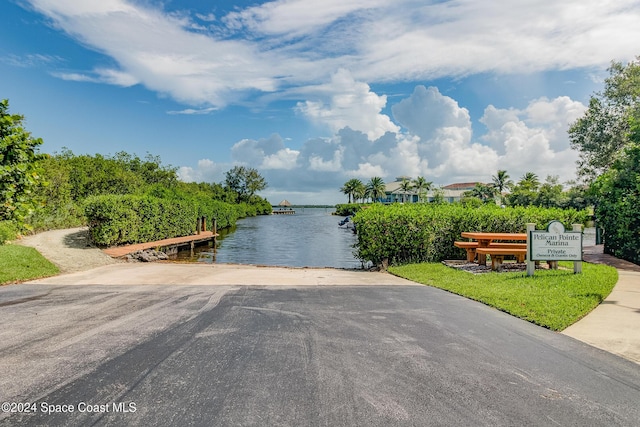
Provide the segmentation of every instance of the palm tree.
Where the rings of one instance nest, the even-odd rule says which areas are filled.
[[[513,186],[513,182],[508,175],[506,170],[498,170],[496,175],[492,176],[493,185],[497,190],[501,195],[505,189],[509,189]]]
[[[505,205],[505,199],[503,193],[505,189],[510,189],[513,187],[514,183],[510,178],[506,170],[498,170],[496,175],[492,176],[493,186],[497,191],[499,195],[501,200],[501,204]]]
[[[410,193],[413,188],[413,184],[409,180],[403,179],[399,187],[402,192],[402,202],[405,203],[407,194]]]
[[[540,186],[540,182],[538,177],[535,173],[527,172],[521,178],[518,185],[524,189],[532,191],[536,191]]]
[[[476,183],[474,189],[468,192],[466,192],[469,196],[478,198],[484,202],[482,203],[487,203],[492,200],[495,196],[496,188],[492,185],[480,184],[482,183]]]
[[[430,191],[432,187],[433,183],[429,181],[426,181],[425,177],[419,176],[413,181],[413,186],[418,194],[419,199],[422,201],[424,195]]]
[[[364,203],[364,200],[366,196],[366,187],[360,180],[356,180],[358,181],[357,185],[354,190],[353,195],[354,202],[357,202],[357,200],[362,200]]]
[[[373,177],[366,186],[366,193],[367,197],[370,197],[372,201],[379,199],[384,198],[386,194],[386,186],[382,178],[378,177]]]
[[[348,195],[348,203],[352,203],[352,196],[355,203],[355,195],[359,187],[363,187],[363,183],[358,179],[353,178],[346,182],[340,190],[344,194]]]

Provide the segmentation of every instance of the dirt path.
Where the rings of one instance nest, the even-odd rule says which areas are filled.
[[[85,227],[78,228],[55,230],[48,231],[25,237],[15,243],[35,248],[46,258],[55,264],[61,271],[61,273],[68,273],[84,271],[97,267],[120,262],[110,257],[91,244],[88,238],[88,229]]]

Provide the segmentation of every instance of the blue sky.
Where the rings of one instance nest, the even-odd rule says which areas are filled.
[[[52,153],[67,147],[77,154],[114,154],[119,151],[159,155],[164,163],[178,167],[182,180],[221,182],[225,171],[240,163],[258,169],[270,185],[262,194],[275,204],[285,197],[295,203],[338,203],[346,199],[338,190],[347,179],[380,176],[388,182],[401,175],[423,176],[436,184],[473,181],[489,182],[498,169],[506,169],[514,180],[531,171],[543,178],[556,174],[563,182],[574,178],[577,153],[570,149],[566,131],[569,125],[584,113],[590,95],[601,89],[610,60],[628,61],[640,54],[640,3],[636,0],[493,1],[469,0],[289,0],[271,1],[137,0],[7,0],[0,2],[0,98],[9,98],[12,112],[25,115],[27,129],[45,141],[41,151]]]

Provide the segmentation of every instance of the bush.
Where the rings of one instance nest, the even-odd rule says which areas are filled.
[[[335,215],[344,216],[353,216],[362,209],[366,205],[355,203],[349,204],[337,204],[336,207]]]
[[[96,244],[103,245],[113,245],[138,243],[188,235],[195,231],[197,218],[197,207],[185,201],[162,199],[149,196],[119,195],[105,195],[89,197],[85,204],[85,214],[87,218],[91,237]]]
[[[49,204],[36,210],[28,217],[27,221],[33,232],[45,231],[54,229],[58,229],[78,227],[82,226],[86,224],[83,205],[79,203],[71,201],[67,201],[60,204]]]
[[[18,233],[18,229],[17,224],[13,221],[6,220],[4,221],[0,221],[0,245],[4,244],[8,241],[16,239]]]
[[[370,261],[379,266],[385,259],[391,264],[402,264],[412,262],[437,262],[447,259],[465,259],[465,250],[454,247],[454,241],[461,239],[461,233],[465,231],[500,232],[518,233],[525,232],[527,223],[535,223],[538,229],[544,228],[551,220],[560,220],[568,228],[575,223],[585,224],[588,212],[568,209],[529,207],[502,208],[490,205],[485,205],[479,208],[467,208],[459,204],[446,204],[384,205],[377,204],[359,212],[354,216],[358,237],[356,248],[356,256],[363,261]]]
[[[604,228],[604,252],[640,265],[640,142],[631,144],[625,149],[623,154],[614,164],[611,170],[599,177],[593,185],[598,197],[595,213],[600,226]]]
[[[234,226],[239,218],[261,214],[272,209],[268,202],[251,204],[232,204],[192,195],[169,192],[162,197],[147,195],[114,195],[92,196],[85,203],[85,211],[92,239],[97,245],[117,245],[139,243],[189,235],[196,231],[198,218],[205,217],[207,230],[213,230],[215,220],[218,230]]]

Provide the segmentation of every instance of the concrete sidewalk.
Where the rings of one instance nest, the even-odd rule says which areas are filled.
[[[640,266],[634,264],[603,253],[602,245],[585,248],[584,260],[588,262],[605,264],[615,267],[618,271],[619,279],[610,295],[594,310],[584,318],[566,329],[562,333],[606,351],[613,353],[640,364]]]

